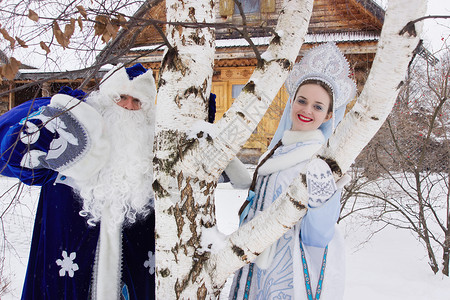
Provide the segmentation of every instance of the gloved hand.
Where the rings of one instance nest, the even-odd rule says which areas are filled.
[[[311,208],[317,208],[326,203],[329,198],[335,193],[337,189],[335,181],[331,170],[326,162],[320,159],[316,158],[310,161],[307,166],[306,177],[308,193],[309,196],[308,201],[308,206]]]

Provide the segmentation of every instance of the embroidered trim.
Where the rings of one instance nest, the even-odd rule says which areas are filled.
[[[300,236],[300,247],[303,267],[303,271],[305,280],[306,293],[307,293],[308,300],[319,300],[320,298],[325,271],[327,254],[328,250],[328,245],[325,247],[319,279],[317,284],[315,296],[313,297],[307,262],[306,261],[306,256],[302,245],[301,238]]]

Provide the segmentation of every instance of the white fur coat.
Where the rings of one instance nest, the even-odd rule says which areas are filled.
[[[230,299],[244,299],[244,295],[248,292],[248,299],[307,299],[303,269],[301,258],[299,233],[303,223],[299,223],[282,236],[279,240],[261,254],[254,263],[246,266],[236,272],[230,292]],[[296,131],[286,131],[282,139],[283,145],[277,149],[272,157],[259,168],[257,185],[255,190],[256,194],[247,218],[249,220],[261,211],[267,208],[289,185],[294,177],[304,170],[311,156],[321,147],[325,140],[320,130],[306,132]],[[328,252],[321,300],[337,300],[343,298],[344,280],[344,254],[343,239],[337,230],[328,246]],[[309,271],[313,293],[315,293],[323,256],[324,249],[304,245]],[[333,197],[324,205],[330,205],[329,201],[339,201],[339,197]],[[307,215],[302,222],[308,222]]]

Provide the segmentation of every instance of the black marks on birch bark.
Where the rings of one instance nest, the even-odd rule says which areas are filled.
[[[203,190],[203,194],[206,195],[204,196],[211,195],[215,189],[216,185],[217,184],[213,181],[209,182],[201,181],[199,184],[201,190]]]
[[[329,166],[332,172],[338,175],[338,176],[342,176],[342,171],[338,164],[334,159],[328,158],[322,156],[318,156],[318,157],[326,162]]]
[[[365,115],[360,112],[356,110],[352,110],[353,115],[357,118],[355,119],[362,120],[364,116]],[[371,115],[370,120],[374,121],[378,121],[380,120],[378,116],[372,116]]]
[[[204,254],[202,255],[194,254],[194,256],[192,260],[192,266],[191,270],[187,276],[180,281],[179,282],[178,278],[175,284],[175,292],[177,296],[177,299],[179,299],[181,294],[186,288],[189,282],[190,281],[194,283],[200,275],[203,269],[203,264],[207,261],[209,257],[209,252],[208,255]],[[207,292],[206,288],[203,284],[204,291],[202,291],[205,295],[206,298]],[[203,299],[205,298],[201,298],[199,299]]]
[[[174,173],[173,169],[176,164],[183,159],[183,158],[187,153],[190,150],[195,146],[198,141],[193,139],[187,139],[186,134],[176,131],[170,130],[158,136],[156,139],[162,141],[166,144],[176,148],[178,151],[170,151],[170,154],[168,158],[160,159],[155,157],[154,161],[154,165],[156,165],[159,170],[174,177],[180,175]]]
[[[306,174],[301,174],[301,181],[306,187],[307,182],[306,178]]]
[[[281,38],[280,37],[276,32],[275,35],[270,42],[271,45],[280,45],[281,41]]]
[[[299,210],[307,209],[305,208],[307,207],[300,202],[295,199],[295,198],[288,196],[289,197],[289,201]]]
[[[181,200],[183,213],[183,215],[184,213],[191,223],[195,223],[195,219],[198,211],[198,208],[194,200],[193,190],[190,182],[192,178],[188,177],[187,177],[185,181],[185,186],[181,190]],[[196,230],[192,233],[196,235]]]
[[[201,254],[197,253],[195,253],[193,259],[193,265],[192,270],[190,276],[192,280],[192,282],[195,282],[197,280],[201,273],[203,269],[203,266],[210,256],[210,252],[205,252]]]
[[[177,280],[175,284],[175,289],[176,299],[180,299],[180,296],[183,290],[186,288],[188,279],[185,279],[180,283],[178,279]]]
[[[254,94],[255,90],[255,83],[253,81],[249,81],[243,88],[242,91],[249,93]]]
[[[173,254],[176,259],[180,251],[184,251],[184,256],[192,255],[192,262],[191,271],[184,278],[176,280],[175,287],[175,292],[178,299],[190,282],[195,283],[200,278],[206,262],[210,258],[210,253],[198,251],[200,248],[200,239],[199,228],[204,227],[209,228],[213,226],[213,223],[198,217],[201,215],[213,214],[213,206],[210,202],[210,196],[214,191],[216,184],[213,180],[211,182],[187,176],[183,172],[179,172],[177,176],[177,182],[180,193],[180,201],[175,206],[174,213],[177,225],[178,235],[180,241],[172,250]],[[190,235],[189,240],[183,240],[183,230],[188,230]],[[202,197],[206,197],[206,201],[202,204],[196,197]],[[205,290],[200,290],[201,294],[205,293],[205,298],[209,291]]]
[[[404,35],[406,33],[410,36],[412,37],[416,37],[417,35],[417,33],[415,27],[415,23],[414,21],[410,21],[405,25],[399,33],[399,35]]]
[[[175,263],[178,263],[178,254],[180,250],[179,251],[180,247],[180,245],[181,244],[177,243],[176,244],[171,250],[172,254],[174,255]]]
[[[188,15],[192,22],[193,21],[195,24],[197,21],[195,17],[195,9],[194,7],[190,7],[188,8],[189,12]]]
[[[158,180],[154,180],[153,185],[152,183],[153,190],[157,197],[158,198],[168,197],[169,195],[169,194],[160,184]]]
[[[203,34],[202,33],[201,29],[197,28],[195,32],[192,32],[189,36],[189,37],[195,44],[200,45],[205,45],[206,41],[206,40]]]
[[[174,100],[174,101],[179,109],[180,107],[181,109],[181,103],[179,94],[178,96],[177,94]]]
[[[180,238],[183,230],[183,227],[185,224],[184,218],[178,203],[177,203],[174,210],[174,215],[177,227],[177,232],[178,238]]]
[[[178,189],[181,190],[182,184],[184,178],[183,173],[181,170],[177,177]]]
[[[207,295],[207,289],[204,283],[203,282],[202,286],[199,287],[197,291],[197,299],[201,300],[205,300]]]
[[[163,76],[159,76],[158,85],[158,89],[162,86],[166,84],[166,81],[161,77]]]
[[[277,59],[276,61],[285,71],[289,71],[291,68],[291,62],[287,59]]]
[[[205,102],[205,100],[202,93],[201,93],[200,89],[194,86],[192,86],[185,90],[183,97],[184,96],[186,98],[190,96],[190,95],[194,95],[196,97],[200,94],[204,102]]]
[[[184,76],[187,74],[188,68],[183,64],[181,59],[179,55],[177,47],[172,47],[174,48],[169,49],[164,57],[162,62],[161,65],[161,70],[165,70],[166,69],[169,71],[179,71]]]
[[[205,91],[206,91],[206,90],[208,86],[208,79],[205,79],[203,83],[202,84],[202,90]],[[213,68],[213,67],[214,66],[210,67]],[[209,100],[209,95],[208,98]]]
[[[240,257],[244,256],[245,253],[243,249],[235,245],[233,245],[232,250],[238,257]]]
[[[161,276],[164,278],[169,276],[170,274],[170,270],[166,268],[167,269],[162,269],[160,272]]]

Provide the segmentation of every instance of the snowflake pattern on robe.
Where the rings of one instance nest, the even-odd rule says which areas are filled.
[[[144,266],[145,268],[149,268],[149,272],[151,275],[154,274],[155,270],[155,257],[152,251],[148,251],[148,255],[149,259],[144,262]]]
[[[70,253],[70,256],[67,256],[67,252],[62,250],[62,254],[63,260],[59,259],[56,260],[56,265],[61,266],[61,270],[59,271],[59,275],[62,277],[66,275],[66,271],[70,278],[74,276],[74,272],[78,270],[79,268],[77,264],[74,261],[76,257],[76,252],[74,252]]]

